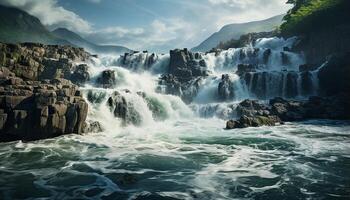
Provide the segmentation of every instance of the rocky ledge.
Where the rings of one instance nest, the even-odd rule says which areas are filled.
[[[88,105],[82,97],[82,93],[72,81],[78,84],[83,82],[89,78],[86,65],[75,65],[74,62],[79,62],[86,61],[91,56],[82,49],[67,46],[45,45],[30,43],[20,44],[16,45],[12,44],[0,44],[0,142],[4,142],[18,140],[35,140],[55,137],[60,135],[73,133],[80,134],[84,132],[96,131],[100,125],[96,123],[88,124],[86,121],[88,109]]]
[[[283,124],[284,122],[301,121],[311,119],[329,119],[346,120],[350,119],[350,96],[347,94],[338,94],[340,95],[329,97],[311,97],[305,101],[286,100],[282,98],[275,98],[270,100],[268,104],[260,103],[259,101],[251,100],[246,100],[242,102],[237,106],[236,111],[239,119],[226,121],[226,129],[244,128],[248,127],[271,126],[278,124]]]

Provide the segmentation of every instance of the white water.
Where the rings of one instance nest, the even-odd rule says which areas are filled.
[[[89,103],[88,120],[101,122],[104,132],[82,136],[72,135],[29,143],[15,142],[0,146],[0,193],[5,199],[34,197],[39,198],[70,199],[163,199],[167,197],[175,199],[310,199],[349,198],[349,194],[350,134],[349,122],[323,121],[311,121],[303,123],[289,123],[285,126],[224,130],[225,119],[235,118],[235,104],[244,98],[257,97],[252,91],[252,84],[246,83],[235,74],[241,51],[246,55],[253,53],[255,48],[271,48],[272,52],[267,64],[263,64],[262,50],[259,50],[258,57],[245,57],[244,62],[254,62],[260,65],[258,73],[268,72],[271,79],[266,79],[266,97],[281,93],[285,94],[287,86],[284,69],[300,75],[297,69],[303,62],[302,56],[287,52],[291,62],[283,67],[280,54],[284,46],[290,46],[292,41],[273,38],[260,40],[253,46],[221,52],[218,56],[211,54],[203,55],[211,75],[203,80],[200,90],[191,105],[186,105],[179,97],[156,93],[157,83],[159,76],[169,59],[168,55],[163,55],[149,69],[144,66],[146,56],[140,53],[133,64],[126,66],[119,66],[119,57],[102,57],[89,63],[92,80],[82,89],[87,100],[89,92],[102,97],[100,102]],[[141,123],[137,126],[123,124],[121,119],[116,118],[107,105],[107,100],[115,91],[119,92],[141,117]],[[230,73],[236,95],[234,99],[226,102],[219,102],[216,97],[218,84],[222,73]],[[109,89],[95,87],[96,79],[105,68],[116,71],[116,87]],[[140,90],[153,99],[157,108],[164,110],[162,119],[156,119],[145,98],[138,94]],[[313,87],[317,88],[317,70],[312,72]],[[16,192],[13,188],[22,188],[22,183],[26,183],[27,187]],[[297,90],[300,97],[301,84],[299,76]],[[277,86],[283,89],[277,91]]]

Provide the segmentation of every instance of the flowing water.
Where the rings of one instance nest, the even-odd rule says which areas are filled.
[[[287,52],[282,49],[291,45],[294,39],[286,40],[272,38],[259,40],[254,44],[241,49],[232,49],[222,52],[218,55],[210,54],[203,55],[210,74],[202,83],[193,103],[186,105],[180,97],[157,93],[157,81],[161,73],[165,72],[169,59],[169,55],[155,55],[155,64],[149,66],[149,53],[138,53],[126,62],[127,66],[121,66],[121,57],[103,57],[89,63],[92,80],[82,90],[87,100],[93,94],[93,101],[89,102],[88,120],[100,121],[104,130],[102,133],[92,133],[85,135],[69,135],[51,139],[26,143],[20,142],[0,143],[0,199],[152,199],[336,199],[350,199],[350,123],[346,121],[314,120],[297,123],[288,123],[282,126],[224,130],[225,120],[234,117],[235,103],[246,98],[256,98],[264,100],[274,96],[287,95],[288,82],[285,74],[294,73],[289,76],[297,86],[293,92],[295,98],[302,98],[314,93],[302,94],[298,66],[303,63],[303,56]],[[236,96],[228,102],[218,102],[215,97],[218,83],[222,74],[236,70],[236,65],[242,63],[260,65],[255,74],[264,73],[265,78],[256,78],[259,86],[264,82],[264,89],[252,89],[251,84],[231,72],[230,76]],[[114,116],[107,104],[108,98],[117,90],[135,112],[138,125],[123,124],[122,120]],[[95,87],[95,81],[104,69],[113,69],[116,74],[116,85],[112,90]],[[317,70],[311,73],[311,91],[317,91]],[[281,59],[281,52],[286,53],[289,61],[284,63]],[[272,49],[268,60],[264,59],[264,52],[268,49]],[[274,89],[278,85],[282,85],[280,89]],[[139,94],[141,90],[147,98]]]

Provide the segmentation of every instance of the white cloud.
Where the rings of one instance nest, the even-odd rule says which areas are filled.
[[[77,32],[87,32],[91,31],[91,24],[73,12],[68,10],[58,5],[56,0],[1,0],[0,4],[7,6],[11,6],[16,7],[27,12],[32,15],[38,17],[43,24],[47,26],[55,28],[60,27],[64,27]],[[92,0],[95,1],[97,0]]]
[[[117,26],[115,27],[110,27],[95,31],[85,35],[88,39],[99,43],[106,44],[121,44],[133,49],[143,50],[144,49],[156,50],[165,49],[161,47],[165,47],[167,49],[178,47],[183,47],[188,39],[193,37],[193,33],[187,33],[191,25],[186,22],[182,20],[177,18],[162,20],[156,19],[151,22],[148,26],[135,28],[129,28]],[[181,41],[177,40],[181,37]],[[177,44],[175,45],[174,41],[176,41]]]

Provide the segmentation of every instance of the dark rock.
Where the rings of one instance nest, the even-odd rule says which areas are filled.
[[[300,72],[304,72],[316,70],[319,66],[315,65],[308,64],[304,64],[299,66],[299,70]]]
[[[107,103],[111,110],[114,114],[115,117],[122,119],[124,125],[131,124],[135,125],[139,125],[142,123],[140,114],[136,111],[132,103],[126,101],[125,97],[124,97],[118,92],[114,92],[112,96],[108,99]]]
[[[272,52],[271,49],[268,49],[264,51],[263,56],[263,61],[266,65],[268,62]]]
[[[345,93],[350,94],[350,59],[350,52],[347,53],[337,54],[330,57],[327,63],[325,63],[323,67],[319,70],[318,76],[319,80],[320,88],[321,95],[336,95],[341,93]]]
[[[226,100],[232,99],[234,97],[234,93],[233,84],[228,74],[223,74],[221,80],[221,81],[218,86],[218,95],[220,99],[225,101]]]
[[[90,74],[88,72],[88,66],[85,64],[81,64],[76,67],[73,73],[70,77],[69,80],[70,80],[74,83],[78,85],[82,85],[88,81],[90,80]]]
[[[100,76],[99,78],[98,76],[97,82],[98,86],[100,86],[104,88],[113,88],[115,86],[116,82],[115,72],[112,70],[106,70],[105,71],[104,70]]]
[[[279,117],[271,115],[272,116],[259,116],[249,117],[244,115],[238,120],[229,120],[226,124],[226,129],[244,128],[251,127],[269,126],[273,126],[277,124],[277,123],[281,123],[281,121],[279,118]]]
[[[237,67],[236,75],[237,74],[241,76],[245,74],[245,73],[254,72],[256,71],[256,69],[254,65],[250,64],[238,64]]]
[[[86,119],[88,110],[88,105],[81,96],[75,96],[77,90],[74,85],[68,81],[66,82],[70,85],[63,85],[58,81],[54,84],[33,81],[30,85],[25,85],[28,83],[22,82],[22,85],[12,85],[2,84],[0,87],[4,93],[0,95],[1,112],[0,113],[0,128],[1,132],[0,137],[0,141],[5,142],[15,140],[33,140],[49,138],[65,134],[75,133],[79,134],[82,133],[82,126]],[[63,90],[58,88],[64,88],[64,92]]]
[[[103,132],[103,129],[101,124],[99,123],[101,122],[95,121],[90,121],[86,123],[85,123],[83,127],[83,133],[96,133]]]

